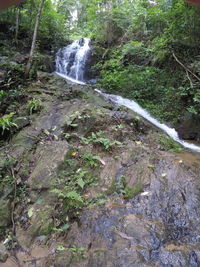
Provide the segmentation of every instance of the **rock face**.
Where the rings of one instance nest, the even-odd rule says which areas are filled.
[[[1,199],[0,202],[0,219],[1,217],[0,223],[0,227],[5,227],[9,225],[11,221],[11,208],[10,201],[8,200]]]
[[[176,128],[177,132],[178,131],[180,138],[187,140],[195,140],[199,141],[200,139],[200,122],[199,117],[195,116],[189,116],[185,118],[183,118],[183,120]]]
[[[188,266],[195,267],[200,266],[200,248],[199,244],[200,222],[199,172],[200,168],[200,156],[189,152],[171,153],[161,148],[159,140],[165,137],[152,126],[132,112],[125,109],[118,110],[110,104],[101,99],[90,87],[69,86],[63,80],[52,75],[39,73],[39,81],[27,88],[29,95],[42,99],[44,107],[40,113],[34,114],[30,117],[31,124],[20,130],[13,138],[6,147],[7,154],[17,159],[14,168],[15,174],[21,194],[15,208],[16,236],[18,243],[18,249],[15,255],[22,266],[30,266],[30,262],[38,266],[64,266],[111,267]],[[11,225],[8,205],[11,203],[4,199],[0,209],[0,228],[4,229]],[[3,266],[17,266],[7,254],[2,254],[0,249],[0,260],[6,261]],[[5,161],[4,146],[0,151],[1,158]],[[6,197],[12,202],[12,192]],[[8,237],[2,233],[2,241]],[[9,241],[5,244],[9,247]]]

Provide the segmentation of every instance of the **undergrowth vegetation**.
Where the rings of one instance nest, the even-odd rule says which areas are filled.
[[[100,168],[99,164],[97,164],[97,160],[99,160],[99,157],[90,153],[84,153],[79,156],[79,153],[72,147],[68,153],[67,152],[66,158],[60,167],[57,178],[55,181],[55,189],[51,190],[51,192],[57,195],[62,201],[62,210],[61,214],[67,212],[71,218],[79,216],[79,211],[87,205],[88,201],[84,199],[84,195],[86,192],[88,187],[93,185],[94,187],[98,180]]]
[[[29,100],[27,104],[27,108],[30,114],[31,116],[32,114],[32,113],[40,111],[42,108],[43,107],[42,102],[40,99],[34,98],[30,100]]]
[[[116,1],[111,8],[106,11],[100,11],[101,15],[109,13],[109,19],[107,23],[98,25],[99,32],[95,32],[95,38],[105,44],[101,50],[98,41],[94,50],[97,54],[98,62],[95,67],[99,72],[100,78],[98,82],[99,86],[112,93],[116,93],[133,99],[137,101],[159,119],[177,124],[182,119],[184,115],[199,115],[200,110],[199,89],[199,46],[200,40],[197,33],[200,28],[200,24],[197,18],[200,7],[193,6],[182,0],[171,1],[169,2],[158,0],[154,4],[147,1],[134,1],[134,4],[127,1],[123,1],[118,5]],[[100,14],[93,15],[97,20],[101,21]],[[110,32],[114,27],[115,31],[114,36]],[[102,56],[98,57],[100,53]]]
[[[113,147],[122,147],[122,143],[116,140],[112,141],[104,137],[104,134],[106,134],[102,131],[101,131],[94,133],[93,131],[91,135],[92,136],[86,137],[88,138],[83,137],[81,138],[81,142],[86,145],[91,143],[94,144],[98,144],[102,146],[105,150],[108,150],[112,148]]]

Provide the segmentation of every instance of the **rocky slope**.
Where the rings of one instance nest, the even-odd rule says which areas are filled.
[[[72,86],[52,74],[47,74],[40,72],[37,81],[26,88],[27,95],[42,101],[42,110],[26,117],[27,125],[19,130],[8,143],[0,148],[2,180],[1,184],[0,215],[1,242],[0,249],[0,266],[73,266],[104,267],[173,266],[200,266],[200,213],[199,176],[200,166],[199,155],[184,151],[178,153],[168,152],[178,147],[172,141],[147,122],[125,108],[117,108],[100,97],[88,86]],[[25,103],[21,110],[27,109]]]

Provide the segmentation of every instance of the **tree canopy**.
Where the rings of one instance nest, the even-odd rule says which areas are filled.
[[[119,93],[134,98],[159,117],[166,119],[177,118],[183,109],[192,114],[198,114],[200,110],[200,93],[198,76],[200,71],[200,50],[200,20],[199,15],[200,7],[182,0],[76,0],[45,0],[41,17],[36,45],[36,51],[48,51],[55,54],[58,48],[66,45],[68,41],[84,37],[91,37],[93,44],[93,52],[96,64],[93,68],[99,78],[99,85],[107,90]],[[25,49],[30,49],[37,11],[40,0],[27,0],[16,7],[12,6],[8,9],[1,11],[0,24],[2,41],[5,36],[4,32],[9,32],[6,38],[14,39],[16,31],[16,20],[17,8],[19,13],[18,38]],[[175,98],[176,107],[171,105],[171,98]],[[158,112],[157,105],[161,107]],[[188,2],[199,2],[192,0]]]

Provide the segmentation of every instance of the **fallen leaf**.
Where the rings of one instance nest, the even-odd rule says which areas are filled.
[[[146,192],[142,192],[141,195],[142,196],[150,195],[149,194],[149,192],[147,190]]]
[[[28,210],[28,215],[30,219],[33,215],[33,212],[34,208],[33,207]]]
[[[82,178],[79,178],[77,182],[78,185],[83,189],[85,185],[85,183]]]
[[[141,145],[143,143],[140,141],[135,141],[137,145]]]
[[[54,134],[53,136],[56,141],[59,139],[57,135]]]
[[[98,160],[100,161],[102,165],[106,165],[105,161],[100,158]]]

